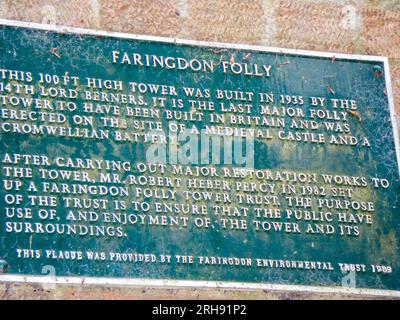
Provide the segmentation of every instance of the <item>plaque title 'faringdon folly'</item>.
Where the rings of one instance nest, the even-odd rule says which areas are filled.
[[[145,283],[199,286],[321,288],[398,295],[400,288],[399,236],[399,179],[397,131],[395,127],[387,58],[355,56],[151,38],[3,21],[0,30],[0,157],[1,161],[0,280],[54,282]]]

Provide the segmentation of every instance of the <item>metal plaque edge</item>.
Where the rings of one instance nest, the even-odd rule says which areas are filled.
[[[204,281],[153,279],[129,278],[67,277],[37,276],[28,275],[0,275],[0,282],[15,282],[49,284],[75,284],[98,285],[137,286],[198,288],[266,290],[301,292],[346,294],[380,296],[400,298],[400,291],[390,290],[321,286],[287,285],[276,284],[241,282]],[[0,25],[16,27],[20,27],[64,33],[101,36],[126,39],[152,41],[157,42],[188,45],[207,47],[212,47],[275,53],[326,58],[347,59],[351,60],[384,62],[385,72],[385,81],[396,150],[398,169],[400,175],[400,139],[394,107],[394,102],[391,81],[389,62],[388,57],[380,56],[338,53],[263,46],[192,40],[164,37],[113,32],[81,28],[4,19],[0,19]]]

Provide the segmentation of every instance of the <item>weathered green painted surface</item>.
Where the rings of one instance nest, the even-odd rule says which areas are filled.
[[[300,172],[327,173],[349,176],[378,177],[387,179],[391,186],[387,189],[376,189],[369,186],[356,194],[359,201],[374,201],[373,224],[364,226],[360,236],[314,235],[222,230],[217,224],[214,229],[201,230],[193,226],[173,229],[161,226],[124,226],[125,237],[87,237],[6,232],[6,221],[21,221],[6,218],[4,197],[7,192],[1,185],[0,246],[0,258],[8,264],[5,274],[28,275],[41,275],[45,266],[53,266],[57,276],[115,277],[157,279],[222,281],[329,286],[341,286],[344,275],[339,269],[337,263],[366,264],[367,272],[357,272],[355,287],[362,288],[400,290],[399,230],[399,174],[387,95],[383,63],[350,59],[316,57],[232,49],[222,50],[196,46],[98,36],[70,34],[2,26],[0,30],[0,68],[62,75],[67,72],[72,76],[152,83],[272,93],[356,100],[361,121],[354,115],[348,115],[352,135],[360,139],[368,137],[372,148],[281,141],[255,140],[255,169],[286,170]],[[108,140],[99,141],[60,137],[47,137],[1,132],[0,151],[2,160],[5,153],[36,154],[46,155],[53,159],[57,157],[85,158],[129,161],[133,164],[146,161],[145,152],[148,145]],[[173,260],[170,264],[154,263],[115,263],[108,261],[75,261],[40,258],[20,259],[15,252],[17,248],[110,252],[142,253],[172,255],[181,255],[252,258],[253,266],[247,267],[189,264],[179,264]],[[127,66],[110,63],[112,50],[219,61],[228,61],[234,57],[235,61],[272,65],[271,77],[252,77],[241,75],[225,74],[219,71],[207,73]],[[257,268],[255,258],[331,262],[334,271],[316,271],[279,268]],[[60,204],[56,207],[59,223],[66,223],[67,209]],[[372,272],[371,265],[391,266],[393,272],[386,274]],[[300,108],[310,108],[307,103]],[[207,125],[205,120],[198,127]],[[178,202],[184,201],[178,194]],[[24,191],[24,198],[30,193]],[[30,222],[40,222],[37,218]],[[144,95],[147,102],[151,99]]]

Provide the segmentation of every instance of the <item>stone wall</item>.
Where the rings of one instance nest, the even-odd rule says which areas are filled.
[[[400,0],[258,0],[67,0],[0,0],[0,17],[10,19],[130,33],[171,37],[188,39],[262,45],[279,47],[358,54],[389,56],[397,115],[400,114],[400,35],[398,31],[400,26]]]
[[[214,0],[17,0],[0,0],[0,17],[10,19],[130,33],[222,42],[262,45],[280,47],[359,54],[380,55],[389,57],[397,116],[400,120],[400,0]],[[271,298],[295,299],[310,298],[339,298],[334,295],[307,294],[274,292],[217,290],[134,288],[108,288],[81,286],[58,286],[54,289],[47,289],[37,285],[4,284],[0,285],[0,299],[45,298],[147,298],[189,298],[193,299],[212,298],[226,299],[245,298],[266,299]],[[351,298],[351,296],[339,296],[343,298]]]

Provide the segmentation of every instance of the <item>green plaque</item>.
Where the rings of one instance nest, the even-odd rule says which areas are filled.
[[[77,283],[162,285],[300,290],[365,293],[400,296],[399,229],[399,149],[387,58],[190,41],[48,26],[2,20],[0,30],[0,157],[1,161],[0,280],[48,283]]]

